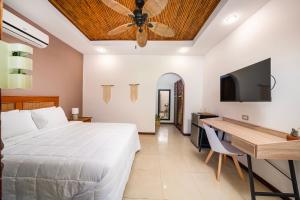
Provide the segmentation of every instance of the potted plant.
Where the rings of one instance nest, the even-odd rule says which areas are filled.
[[[290,134],[288,136],[287,134],[287,139],[290,140],[300,140],[300,129],[297,130],[293,128]]]
[[[158,127],[160,126],[160,118],[158,114],[156,114],[155,117],[155,126]]]

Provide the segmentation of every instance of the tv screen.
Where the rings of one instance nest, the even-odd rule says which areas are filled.
[[[221,87],[220,90],[220,98],[222,102],[267,102],[271,101],[271,58],[265,60],[233,72],[225,75],[221,77],[220,83]]]

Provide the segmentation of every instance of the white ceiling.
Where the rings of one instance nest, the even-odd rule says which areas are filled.
[[[136,44],[135,41],[90,41],[69,21],[46,0],[26,0],[26,2],[18,0],[4,0],[4,3],[40,26],[75,49],[84,54],[100,54],[96,49],[99,47],[103,47],[107,50],[106,54],[121,54],[132,55],[136,54],[147,55],[172,55],[181,54],[176,51],[182,47],[188,47],[189,51],[184,55],[203,55],[209,51],[214,46],[226,37],[231,32],[235,29],[269,1],[270,0],[221,0],[221,2],[204,26],[193,41],[149,41],[145,48],[139,48],[135,49]],[[240,17],[238,21],[229,25],[224,25],[224,18],[233,13],[237,13]]]

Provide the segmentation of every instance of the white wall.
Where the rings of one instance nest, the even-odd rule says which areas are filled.
[[[105,55],[99,56],[93,55],[84,55],[83,107],[83,111],[84,115],[88,115],[93,117],[94,121],[111,122],[127,122],[136,123],[140,132],[155,132],[155,113],[156,91],[157,81],[162,74],[173,72],[178,74],[183,78],[185,85],[185,101],[184,124],[184,133],[190,133],[190,120],[192,112],[197,112],[201,109],[202,91],[202,75],[203,58],[191,56],[137,56]],[[102,91],[101,84],[112,84],[116,85],[112,89],[112,98],[109,104],[105,104],[102,99]],[[139,100],[135,103],[131,102],[129,96],[129,83],[139,83]]]
[[[247,114],[250,118],[249,122],[259,125],[286,132],[290,132],[293,127],[296,128],[300,127],[300,26],[300,0],[272,0],[210,51],[205,58],[204,81],[204,89],[203,101],[206,111],[214,113],[234,119],[241,120],[241,114]],[[219,100],[219,80],[220,76],[246,66],[270,57],[272,60],[272,74],[277,78],[277,86],[272,92],[272,103],[221,103]],[[292,190],[290,184],[287,178],[277,172],[264,161],[254,161],[254,170],[260,175],[275,186],[284,191]],[[287,162],[272,162],[288,173]],[[300,170],[298,162],[298,176],[300,179]]]
[[[171,90],[170,95],[171,95],[170,112],[170,120],[163,120],[160,122],[165,123],[163,122],[172,123],[174,122],[174,86],[175,82],[181,79],[177,74],[171,73],[167,73],[169,74],[165,74],[160,77],[157,83],[157,91],[159,90],[160,89],[169,89]],[[157,115],[158,113],[158,92],[157,92],[156,97],[156,106],[155,111]]]

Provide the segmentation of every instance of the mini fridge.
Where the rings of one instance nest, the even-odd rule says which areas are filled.
[[[213,114],[207,113],[192,113],[191,130],[191,135],[190,137],[191,141],[197,149],[198,148],[200,152],[201,150],[201,148],[210,148],[206,134],[202,124],[201,119],[210,118],[214,118],[219,116]]]

